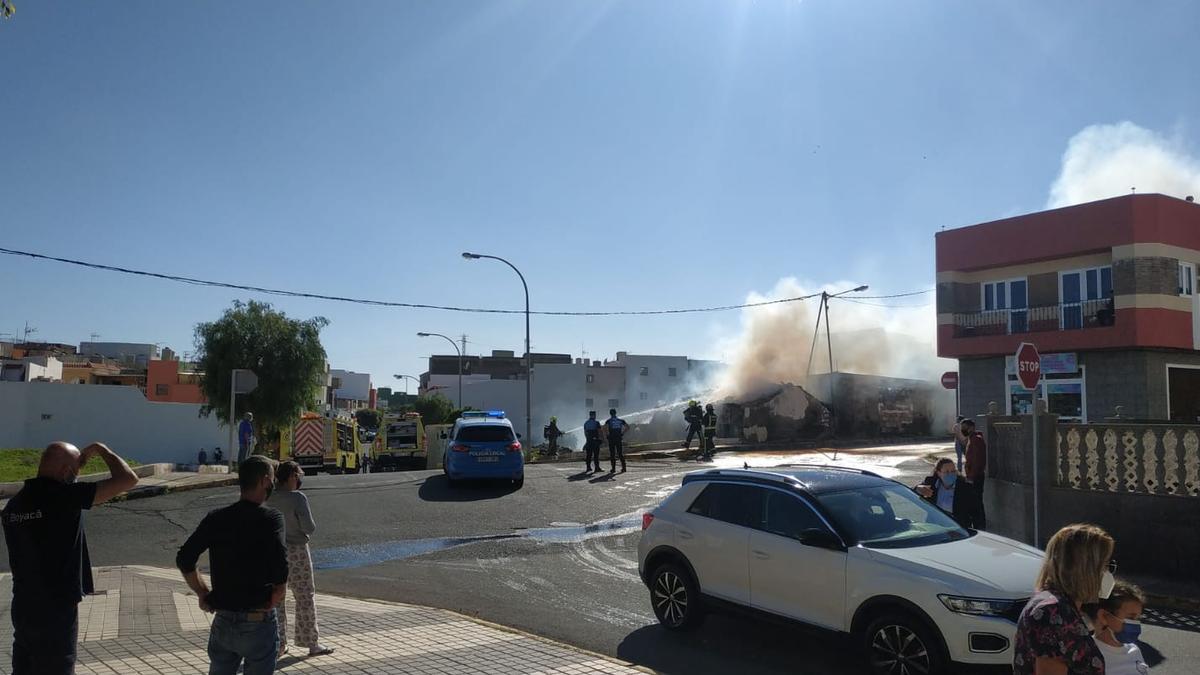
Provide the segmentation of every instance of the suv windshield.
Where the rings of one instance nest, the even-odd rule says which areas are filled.
[[[455,440],[459,442],[510,442],[515,439],[511,428],[503,425],[468,425],[460,429]]]
[[[871,548],[899,548],[931,545],[967,538],[970,534],[945,513],[919,497],[911,490],[899,485],[887,485],[818,495],[817,499],[840,529],[858,543]]]

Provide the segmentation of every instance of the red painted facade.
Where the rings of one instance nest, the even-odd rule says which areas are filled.
[[[971,271],[995,267],[1024,264],[1109,251],[1116,246],[1138,243],[1160,243],[1200,250],[1200,205],[1157,194],[1127,196],[1020,216],[936,233],[936,271]]]
[[[1126,196],[1005,219],[936,234],[936,272],[975,272],[1109,252],[1115,247],[1139,243],[1165,244],[1200,251],[1200,205],[1159,194]],[[938,325],[938,354],[951,358],[1011,355],[1022,341],[1035,341],[1042,352],[1142,348],[1193,349],[1192,312],[1146,307],[1116,309],[1114,325],[1075,330],[1047,330],[1024,334],[955,336],[955,325]]]

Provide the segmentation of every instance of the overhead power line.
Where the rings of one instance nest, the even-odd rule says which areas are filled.
[[[469,313],[511,314],[523,314],[525,310],[465,307],[356,298],[270,288],[200,279],[89,262],[0,247],[0,253],[44,261],[51,261],[99,270],[201,286],[246,291],[263,294],[290,297],[324,300],[372,306],[438,310]],[[704,313],[725,311],[804,301],[820,295],[820,293],[744,304],[679,309],[612,311],[531,311],[530,314],[550,316],[635,316]]]
[[[869,296],[863,295],[858,295],[852,296],[858,300],[869,300],[888,299],[917,296],[932,293],[935,289],[930,288],[926,289],[894,294]]]
[[[833,299],[861,305],[885,308],[917,308],[929,306],[933,303],[930,301],[918,304],[892,304],[882,303],[860,300],[856,298],[839,297]]]

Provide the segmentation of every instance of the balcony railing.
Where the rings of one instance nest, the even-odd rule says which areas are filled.
[[[1018,309],[1006,309],[954,314],[954,336],[960,338],[1068,330],[1088,329],[1115,325],[1115,314],[1111,298]]]

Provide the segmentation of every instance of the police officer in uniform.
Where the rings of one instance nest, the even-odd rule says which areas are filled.
[[[703,452],[702,457],[703,461],[711,461],[715,451],[715,440],[717,424],[717,415],[715,412],[713,404],[710,403],[705,406],[705,411],[702,417],[703,433],[702,443],[703,447]]]
[[[605,423],[606,432],[610,453],[611,469],[610,473],[616,473],[616,465],[618,457],[620,458],[622,473],[626,472],[626,462],[623,451],[623,435],[628,428],[627,423],[617,416],[616,408],[610,410],[610,417]]]
[[[599,459],[601,423],[597,420],[595,411],[589,411],[589,418],[583,425],[583,429],[585,436],[585,464],[587,473],[600,471]]]

